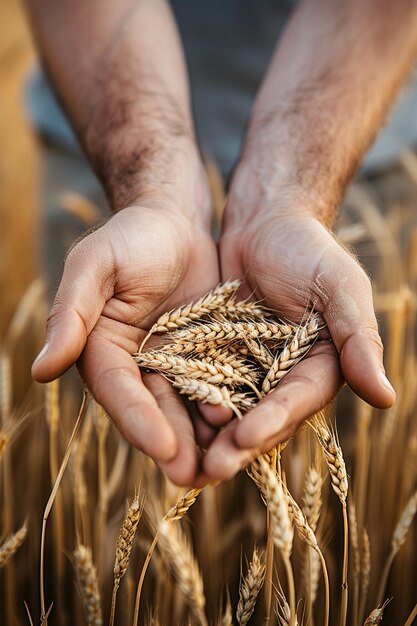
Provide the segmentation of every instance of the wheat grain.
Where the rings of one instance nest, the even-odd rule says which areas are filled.
[[[265,395],[271,392],[292,368],[304,358],[314,343],[317,337],[317,330],[313,333],[309,334],[307,329],[302,329],[299,334],[298,331],[293,338],[275,358],[262,384],[262,391]]]
[[[181,376],[176,376],[173,381],[173,385],[183,394],[187,395],[188,399],[210,404],[229,408],[241,419],[240,409],[247,410],[253,406],[254,401],[244,393],[235,393],[225,386],[219,387],[202,381]]]
[[[170,508],[164,517],[164,521],[174,522],[179,520],[185,516],[189,509],[195,502],[197,498],[202,491],[202,489],[194,488],[190,490]]]
[[[246,318],[250,321],[262,320],[263,321],[268,313],[267,309],[259,305],[259,303],[250,301],[242,301],[236,302],[233,298],[223,304],[222,304],[209,314],[214,319],[218,321],[228,320],[231,321],[241,320]]]
[[[248,337],[244,337],[245,348],[240,346],[238,348],[241,354],[247,354],[252,355],[261,366],[266,370],[270,368],[274,362],[274,358],[272,354],[268,348],[259,341]]]
[[[321,495],[323,479],[320,472],[318,472],[315,466],[310,466],[306,475],[303,497],[303,512],[313,532],[316,530],[322,506],[322,493]]]
[[[246,626],[250,619],[254,611],[257,599],[263,585],[265,576],[265,565],[261,560],[257,549],[255,546],[253,553],[251,562],[248,566],[248,570],[246,576],[241,578],[239,590],[239,600],[236,615],[237,620],[240,626]]]

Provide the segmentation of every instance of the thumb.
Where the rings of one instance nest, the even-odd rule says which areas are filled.
[[[71,250],[67,257],[62,278],[47,321],[45,344],[36,359],[32,367],[32,375],[38,382],[47,382],[56,378],[69,368],[79,357],[84,347],[89,334],[94,327],[106,302],[113,294],[113,266],[111,253],[100,230],[93,233],[84,239]]]
[[[378,328],[373,306],[372,289],[369,278],[356,261],[335,242],[333,242],[337,253],[327,257],[326,269],[322,272],[318,271],[316,279],[317,291],[324,302],[324,310],[323,315],[334,343],[339,353],[341,366],[345,380],[355,393],[367,402],[378,408],[388,408],[395,402],[395,391],[385,375],[383,363],[383,347]],[[332,258],[329,270],[329,258]]]

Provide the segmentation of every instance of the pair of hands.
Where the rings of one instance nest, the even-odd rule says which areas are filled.
[[[378,407],[389,407],[396,397],[383,372],[381,339],[378,334],[369,279],[357,263],[310,212],[288,206],[286,212],[263,208],[261,200],[255,203],[252,211],[244,210],[232,188],[226,212],[223,233],[217,250],[205,218],[179,211],[178,207],[155,195],[150,202],[144,199],[118,212],[101,227],[80,241],[68,254],[62,279],[47,323],[47,341],[33,367],[33,375],[39,382],[46,382],[60,375],[75,362],[94,397],[105,408],[124,437],[135,446],[153,457],[170,479],[177,484],[201,486],[207,482],[229,478],[248,463],[257,451],[266,451],[289,438],[303,420],[325,406],[334,397],[344,380],[363,399]],[[284,317],[298,322],[312,304],[323,316],[330,334],[318,341],[305,359],[290,372],[276,390],[238,422],[226,411],[203,405],[190,417],[181,398],[166,380],[155,374],[142,375],[132,358],[147,330],[161,313],[197,298],[221,281],[235,278],[244,278],[242,297],[252,293]]]

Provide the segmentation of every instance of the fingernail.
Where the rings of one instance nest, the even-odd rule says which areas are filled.
[[[33,363],[33,366],[35,366],[43,359],[47,352],[49,348],[49,346],[48,342],[46,342],[41,350]]]
[[[392,385],[388,379],[384,371],[382,369],[380,372],[380,379],[383,385],[384,385],[395,397],[396,393]]]

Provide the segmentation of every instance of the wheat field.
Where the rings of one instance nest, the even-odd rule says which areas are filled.
[[[417,284],[417,156],[406,152],[391,171],[351,185],[336,229],[340,240],[353,249],[372,277],[375,305],[384,342],[386,371],[397,392],[396,406],[386,411],[372,409],[345,388],[323,415],[316,416],[285,445],[254,461],[248,470],[224,484],[186,491],[169,483],[149,458],[129,447],[86,391],[74,370],[47,386],[36,385],[30,378],[30,364],[42,342],[50,291],[48,272],[40,271],[39,170],[42,149],[17,106],[19,81],[33,54],[21,17],[10,17],[14,3],[4,3],[0,10],[18,26],[0,51],[0,73],[10,86],[3,110],[0,205],[2,246],[0,285],[3,296],[0,317],[0,387],[1,409],[0,446],[0,624],[98,625],[102,624],[171,626],[251,624],[266,626],[391,624],[409,626],[417,621],[417,418],[416,288]],[[90,226],[100,213],[84,199],[71,197],[60,209],[72,213],[83,227]],[[223,194],[212,164],[209,169],[220,208]],[[9,59],[16,42],[20,42],[14,66]],[[24,153],[27,166],[22,175],[20,161]]]

